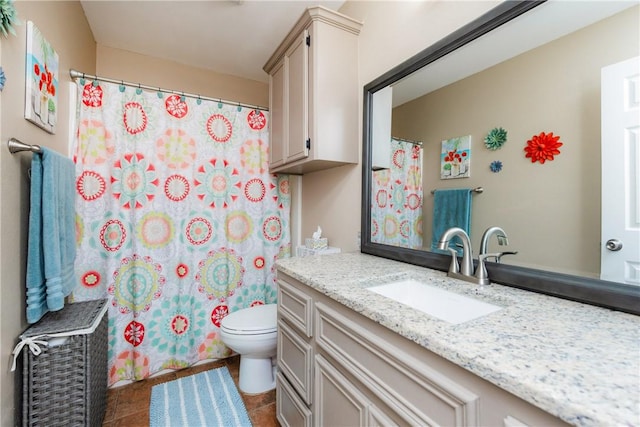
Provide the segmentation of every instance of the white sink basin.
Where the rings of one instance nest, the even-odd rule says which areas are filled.
[[[452,292],[411,279],[366,288],[372,291],[440,319],[453,324],[460,324],[500,310],[502,307]]]

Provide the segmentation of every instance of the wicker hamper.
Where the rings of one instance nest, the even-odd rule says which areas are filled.
[[[34,324],[21,335],[21,339],[30,338],[47,342],[48,346],[40,345],[42,352],[38,355],[33,354],[28,347],[23,349],[23,426],[101,426],[106,408],[108,332],[108,317],[106,313],[106,299],[68,304],[60,311],[46,313],[41,320]]]

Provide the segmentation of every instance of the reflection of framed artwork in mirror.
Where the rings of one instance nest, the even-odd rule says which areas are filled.
[[[471,135],[452,138],[442,141],[440,179],[446,179],[465,178],[470,177],[471,153]]]

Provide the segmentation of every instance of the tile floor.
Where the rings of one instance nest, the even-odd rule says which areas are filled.
[[[107,405],[103,427],[149,427],[149,415],[148,411],[150,402],[151,389],[154,385],[222,366],[227,366],[237,385],[239,368],[239,355],[227,359],[221,360],[166,374],[116,388],[110,389],[107,396]],[[276,419],[275,389],[274,391],[256,395],[247,395],[240,392],[251,420],[254,427],[278,427],[279,424]]]

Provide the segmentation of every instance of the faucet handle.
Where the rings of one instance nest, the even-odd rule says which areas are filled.
[[[518,251],[504,251],[506,252],[501,252],[497,254],[492,254],[490,255],[495,255],[495,262],[499,264],[502,257],[502,256],[507,255],[514,255],[518,254]]]
[[[485,264],[485,259],[489,257],[494,257],[497,259],[502,254],[498,253],[490,253],[486,254],[480,254],[478,258],[478,264],[476,270],[475,276],[479,284],[484,285],[489,284],[488,272],[487,272]]]
[[[449,273],[459,273],[459,264],[457,258],[457,253],[456,249],[450,248],[451,247],[447,248],[451,254],[451,263],[449,269]]]

